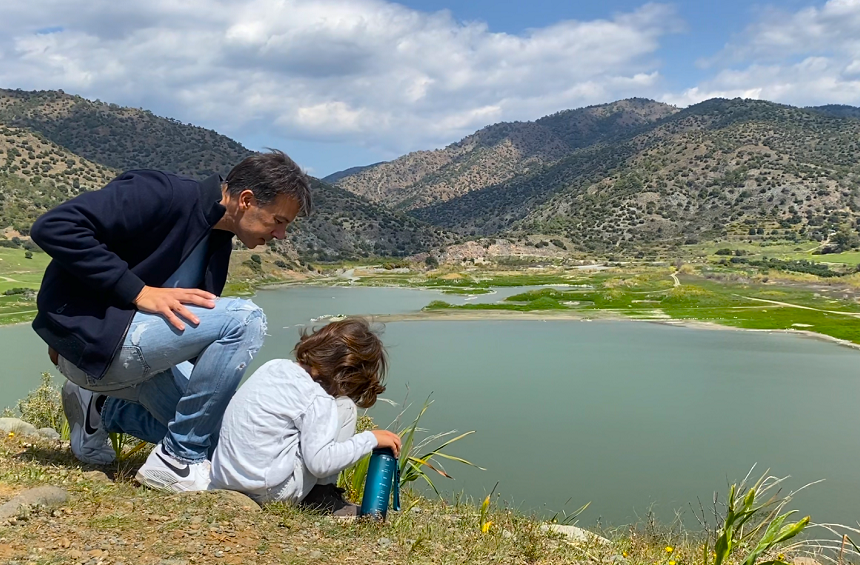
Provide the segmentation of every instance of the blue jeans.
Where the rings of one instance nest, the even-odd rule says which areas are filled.
[[[201,321],[196,327],[186,321],[186,329],[180,332],[160,316],[141,312],[136,313],[121,348],[102,379],[94,379],[60,357],[58,367],[63,375],[83,388],[109,396],[101,412],[106,431],[126,433],[153,443],[161,441],[168,452],[179,460],[191,463],[205,460],[217,440],[223,414],[253,357],[262,345],[267,327],[264,312],[251,301],[237,298],[218,298],[213,309],[187,306]]]

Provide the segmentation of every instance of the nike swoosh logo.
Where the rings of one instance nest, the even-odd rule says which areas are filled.
[[[162,457],[160,453],[156,453],[157,457],[168,467],[175,473],[179,476],[183,478],[188,477],[190,473],[190,469],[188,465],[183,466],[185,467],[179,468],[172,464],[163,457]]]
[[[93,401],[96,397],[95,395],[91,395],[84,417],[85,429],[86,433],[89,435],[95,434],[98,431],[97,428],[93,427],[90,422],[90,416],[92,412],[92,407]]]

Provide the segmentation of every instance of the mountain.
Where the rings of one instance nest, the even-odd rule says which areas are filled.
[[[522,233],[537,231],[562,235],[588,249],[686,242],[732,235],[762,239],[766,236],[787,240],[825,240],[831,232],[844,228],[856,232],[860,207],[860,120],[837,118],[811,111],[764,101],[714,99],[689,107],[616,146],[614,161],[600,178],[579,177],[571,182],[556,183],[550,198],[530,211],[511,228]],[[553,181],[547,175],[539,175],[529,181],[540,185]]]
[[[401,257],[443,246],[453,242],[452,236],[404,214],[394,212],[337,187],[312,179],[312,191],[314,202],[314,213],[308,218],[302,218],[288,230],[288,240],[303,259],[317,261],[330,261],[373,257],[377,256]]]
[[[46,210],[84,190],[95,189],[104,185],[120,171],[135,168],[151,168],[169,171],[194,178],[202,178],[216,172],[224,174],[243,158],[254,153],[234,140],[207,129],[156,116],[150,112],[82,98],[57,91],[0,90],[0,229],[9,225],[26,234],[33,220]],[[451,240],[450,236],[415,219],[373,204],[361,197],[312,178],[314,213],[310,218],[301,218],[289,231],[286,241],[271,243],[271,250],[289,257],[317,261],[384,256],[405,256],[430,249]]]
[[[841,228],[856,230],[860,209],[860,124],[844,106],[803,109],[764,101],[714,99],[680,110],[648,101],[636,100],[561,113],[526,124],[496,124],[438,152],[413,153],[368,172],[343,178],[338,184],[365,195],[377,190],[397,206],[414,203],[415,169],[397,177],[393,164],[414,162],[418,155],[450,156],[465,146],[495,150],[539,128],[553,133],[527,145],[544,150],[527,168],[520,154],[498,169],[517,170],[517,174],[500,173],[497,183],[472,183],[475,166],[464,167],[460,177],[449,166],[449,186],[461,186],[460,195],[428,199],[433,203],[408,210],[413,217],[467,237],[498,236],[522,240],[533,233],[560,237],[585,250],[663,246],[730,236],[754,239],[822,240]],[[493,132],[501,136],[493,144],[474,141]],[[422,186],[440,186],[437,176],[426,176]],[[550,158],[550,147],[561,148],[567,148]]]
[[[380,162],[369,165],[363,166],[357,166],[333,173],[321,179],[324,183],[333,184],[345,177],[350,176],[377,166],[385,162]]]
[[[677,109],[669,105],[644,99],[630,99],[607,104],[560,112],[533,122],[500,123],[486,127],[456,143],[439,150],[414,152],[392,161],[341,176],[334,184],[352,192],[400,210],[414,210],[458,198],[472,192],[492,187],[554,164],[582,148],[611,142],[617,138],[675,113]]]
[[[0,125],[0,228],[11,227],[17,231],[26,234],[35,219],[49,209],[83,191],[101,187],[116,175],[116,171],[106,166],[89,161],[56,144],[37,133],[26,129],[10,127]]]
[[[40,91],[0,90],[0,123],[29,129],[40,133],[46,138],[91,161],[118,170],[153,167],[172,172],[200,178],[216,173],[226,173],[233,165],[252,153],[236,141],[210,130],[168,118],[159,117],[146,110],[123,107],[113,104],[89,100],[59,91]]]
[[[846,118],[855,118],[860,119],[860,107],[845,105],[831,104],[833,105],[827,105],[815,107],[807,107],[808,110],[824,114],[835,117]]]

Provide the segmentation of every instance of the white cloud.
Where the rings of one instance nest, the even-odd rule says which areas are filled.
[[[447,143],[494,121],[534,118],[560,109],[655,93],[660,81],[656,54],[662,37],[680,30],[682,24],[671,7],[653,3],[606,20],[564,21],[517,35],[493,32],[482,22],[456,22],[448,12],[424,13],[381,0],[156,0],[145,2],[35,0],[6,6],[0,26],[0,86],[11,88],[63,89],[90,97],[149,109],[186,121],[204,124],[241,138],[265,130],[278,137],[355,143],[397,152]]]
[[[661,97],[665,101],[684,106],[714,97],[733,97],[756,98],[803,106],[835,103],[860,105],[860,0],[830,0],[820,7],[808,7],[793,13],[770,9],[763,12],[759,20],[748,28],[714,57],[700,62],[704,68],[720,68],[713,77],[680,93],[670,93]]]

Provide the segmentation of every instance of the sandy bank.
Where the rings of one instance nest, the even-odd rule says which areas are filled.
[[[860,350],[860,344],[807,330],[797,329],[752,329],[729,326],[707,321],[691,320],[643,318],[625,316],[613,310],[604,310],[584,312],[558,311],[542,311],[522,312],[503,310],[470,311],[454,310],[438,310],[401,314],[379,315],[372,316],[373,320],[382,323],[424,321],[475,321],[498,320],[526,320],[537,321],[560,320],[588,322],[595,320],[646,322],[697,329],[767,333],[782,333],[820,340],[855,349]]]

